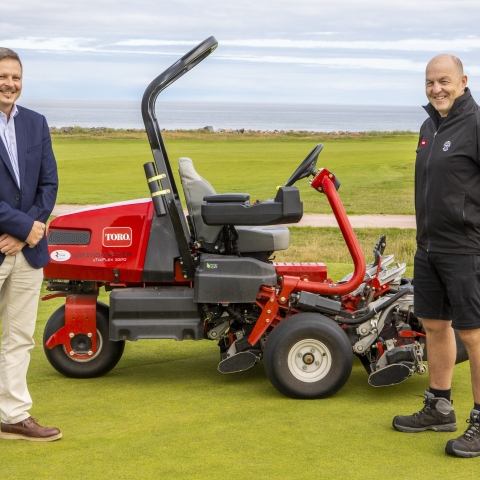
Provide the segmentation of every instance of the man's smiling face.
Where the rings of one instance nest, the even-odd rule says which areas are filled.
[[[22,68],[19,62],[13,59],[4,59],[0,61],[0,110],[8,116],[8,117],[15,101],[19,98],[22,88]]]
[[[449,55],[439,55],[429,62],[426,69],[426,94],[429,101],[442,117],[446,116],[452,107],[455,99],[464,94],[467,82],[467,78],[463,73],[462,69],[457,65]]]

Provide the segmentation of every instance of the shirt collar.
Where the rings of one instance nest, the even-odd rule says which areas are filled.
[[[445,118],[450,118],[457,115],[471,100],[473,100],[470,89],[467,86],[464,93],[460,96],[455,99],[453,104],[450,110]],[[429,103],[423,107],[427,113],[434,121],[438,128],[439,124],[438,120],[440,117],[439,112],[435,109],[431,103]]]
[[[10,119],[11,119],[17,116],[19,112],[19,111],[15,103],[14,102],[10,115]],[[0,112],[5,119],[6,117],[6,115],[2,112]]]
[[[15,117],[17,116],[19,112],[17,107],[15,103],[14,102],[13,107],[11,113],[11,118]]]

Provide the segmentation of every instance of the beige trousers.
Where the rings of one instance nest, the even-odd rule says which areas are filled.
[[[32,401],[27,386],[26,377],[30,359],[30,353],[34,346],[33,334],[35,329],[39,295],[43,277],[43,269],[31,268],[21,251],[17,255],[7,256],[0,266],[0,315],[2,322],[2,338],[0,356],[0,400],[1,422],[11,424],[19,422],[29,417],[28,411],[32,406]]]

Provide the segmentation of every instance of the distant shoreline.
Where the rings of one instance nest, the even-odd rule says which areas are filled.
[[[302,137],[318,136],[323,137],[381,137],[404,136],[418,136],[418,132],[407,130],[381,131],[374,130],[368,131],[355,131],[357,132],[339,130],[335,131],[293,130],[264,130],[220,128],[214,129],[210,126],[197,129],[161,129],[162,134],[171,137],[183,137],[188,136],[201,137],[224,136],[282,136],[295,138]],[[146,136],[146,130],[133,128],[129,129],[102,127],[90,127],[68,126],[66,127],[50,127],[51,134],[55,136],[84,136],[107,137],[132,136],[141,138]]]

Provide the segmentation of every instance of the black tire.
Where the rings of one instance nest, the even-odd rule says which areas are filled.
[[[352,347],[347,336],[340,326],[328,317],[315,313],[299,313],[284,320],[273,329],[266,342],[264,353],[264,365],[267,376],[276,389],[288,397],[300,399],[308,399],[325,398],[334,394],[344,386],[351,373],[353,362],[353,356]]]
[[[109,341],[109,307],[103,303],[97,302],[96,318],[97,324],[97,348],[100,347],[96,354],[90,359],[81,361],[72,359],[67,353],[64,345],[58,345],[51,349],[46,349],[45,344],[49,338],[65,324],[65,306],[60,307],[52,314],[47,323],[44,331],[43,342],[45,355],[52,366],[60,373],[71,378],[92,378],[102,376],[114,368],[117,364],[122,356],[125,345],[125,341]]]

